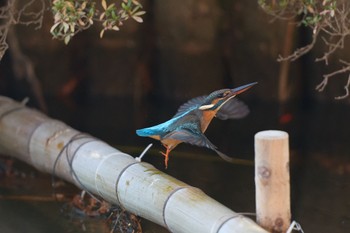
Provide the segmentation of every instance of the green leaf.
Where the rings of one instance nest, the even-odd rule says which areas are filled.
[[[127,5],[130,9],[132,2],[132,0],[128,0]]]

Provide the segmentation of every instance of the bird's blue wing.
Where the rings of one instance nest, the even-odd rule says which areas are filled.
[[[201,96],[191,99],[179,107],[176,114],[173,116],[175,117],[179,116],[188,111],[194,108],[198,107],[203,104],[205,99],[207,96],[205,95],[203,96]]]
[[[223,105],[216,115],[217,118],[222,120],[233,119],[239,119],[244,117],[248,115],[250,111],[247,105],[237,98],[233,98]],[[177,117],[192,109],[197,108],[204,103],[205,99],[208,96],[204,95],[191,99],[179,107],[178,111],[177,112],[173,117]]]
[[[250,111],[249,110],[248,106],[240,100],[236,98],[233,98],[223,105],[220,109],[216,114],[216,116],[217,118],[222,120],[233,119],[239,119],[244,117],[248,115]]]

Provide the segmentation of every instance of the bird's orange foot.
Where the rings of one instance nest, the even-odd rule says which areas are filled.
[[[167,148],[166,147],[166,152],[165,153],[163,152],[160,153],[165,156],[165,162],[164,160],[166,170],[168,166],[169,154],[171,150]]]

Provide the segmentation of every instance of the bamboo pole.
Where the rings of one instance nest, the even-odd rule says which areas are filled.
[[[11,155],[32,165],[41,171],[53,174],[103,198],[108,202],[119,205],[128,211],[154,222],[165,227],[172,232],[218,232],[267,233],[251,220],[234,212],[206,195],[200,190],[190,186],[158,170],[148,163],[138,162],[132,157],[91,136],[83,134],[59,121],[51,119],[37,111],[28,108],[23,105],[5,97],[0,97],[0,153]]]
[[[256,194],[256,203],[257,223],[270,232],[286,232],[290,224],[291,215],[290,206],[290,190],[289,159],[289,153],[288,136],[287,132],[272,130],[262,131],[255,135],[255,172]]]

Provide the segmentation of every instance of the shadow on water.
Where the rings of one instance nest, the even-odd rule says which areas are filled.
[[[231,156],[253,160],[254,154],[254,134],[261,130],[278,129],[287,131],[290,136],[292,196],[292,217],[301,224],[305,232],[350,232],[350,202],[348,196],[350,192],[350,161],[349,157],[350,133],[348,127],[350,116],[350,108],[339,103],[325,104],[321,105],[316,103],[307,112],[290,111],[288,117],[281,116],[277,105],[248,101],[252,113],[247,118],[237,121],[224,121],[214,120],[205,135],[221,150]],[[255,195],[254,190],[254,168],[249,166],[234,165],[223,162],[213,151],[182,144],[171,153],[168,170],[164,170],[163,159],[159,152],[163,149],[160,143],[148,138],[140,138],[135,135],[135,129],[153,125],[167,120],[174,114],[179,103],[168,102],[155,104],[148,103],[135,107],[130,99],[92,99],[86,104],[72,108],[56,100],[50,100],[50,116],[63,121],[77,129],[89,133],[134,156],[138,155],[151,142],[155,144],[144,160],[175,177],[193,186],[198,187],[210,196],[237,212],[254,212]],[[97,221],[92,224],[87,231],[83,231],[82,226],[71,221],[59,213],[63,203],[53,202],[31,202],[0,200],[0,217],[3,221],[0,225],[0,232],[90,232],[104,232]],[[0,195],[14,195],[19,193],[40,194],[45,193],[49,196],[52,191],[50,183],[51,177],[34,171],[38,176],[34,178],[26,178],[25,182],[0,187]],[[167,232],[162,228],[142,219],[144,232]],[[1,178],[4,183],[7,178]]]

